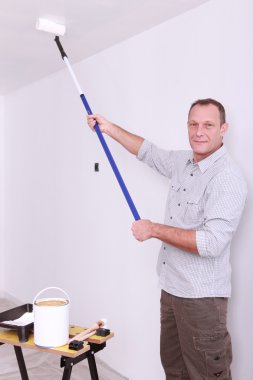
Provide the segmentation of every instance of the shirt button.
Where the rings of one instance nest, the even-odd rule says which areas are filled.
[[[193,173],[192,173],[189,175],[193,176]]]
[[[178,206],[180,206],[180,203],[178,203]]]
[[[183,190],[184,191],[186,191],[185,187]]]
[[[172,216],[169,218],[172,219]]]
[[[165,264],[165,262],[162,263]]]

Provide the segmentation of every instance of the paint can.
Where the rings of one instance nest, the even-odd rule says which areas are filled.
[[[65,291],[60,288],[56,287],[49,287],[40,291],[35,297],[33,302],[34,318],[34,341],[35,345],[46,348],[51,348],[61,346],[67,344],[69,339],[69,314],[70,300],[68,295]],[[45,292],[52,289],[62,292],[64,294],[64,298],[38,298]]]

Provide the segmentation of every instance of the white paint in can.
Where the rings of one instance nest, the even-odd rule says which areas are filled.
[[[48,287],[39,292],[34,299],[33,303],[34,317],[34,341],[35,345],[46,348],[50,348],[55,347],[62,346],[68,343],[69,337],[69,314],[70,300],[68,294],[60,288],[56,287]],[[44,292],[51,289],[55,289],[63,292],[66,298],[37,298]]]

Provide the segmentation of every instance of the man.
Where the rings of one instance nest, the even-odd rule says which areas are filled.
[[[244,207],[247,191],[245,181],[223,145],[223,138],[228,128],[223,105],[213,99],[202,99],[193,103],[188,114],[188,135],[192,151],[166,151],[158,148],[146,140],[128,132],[98,115],[88,116],[88,125],[93,128],[96,120],[102,131],[120,143],[130,152],[161,174],[170,178],[170,188],[166,208],[164,224],[155,223],[149,220],[141,220],[133,223],[132,230],[134,237],[141,242],[155,237],[162,242],[157,267],[161,292],[161,338],[160,345],[161,359],[167,380],[201,380],[208,379],[232,380],[230,366],[232,359],[231,339],[226,327],[228,298],[231,294],[231,269],[229,260],[231,240],[236,230]]]

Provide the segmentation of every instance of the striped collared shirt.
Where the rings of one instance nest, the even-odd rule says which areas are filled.
[[[237,228],[244,207],[247,191],[246,183],[237,167],[223,146],[212,154],[198,163],[194,163],[192,151],[168,151],[160,149],[145,139],[138,153],[138,159],[144,162],[157,171],[170,179],[170,188],[167,201],[164,224],[188,230],[196,230],[196,241],[199,255],[192,254],[166,243],[162,243],[157,264],[157,270],[159,278],[159,285],[163,290],[176,296],[189,298],[212,297],[229,297],[231,293],[231,281],[230,248],[232,238]]]

